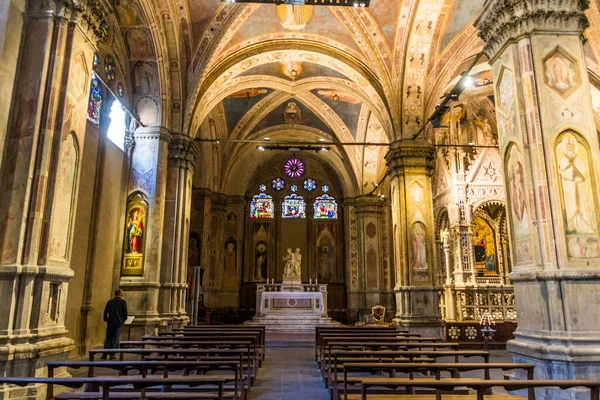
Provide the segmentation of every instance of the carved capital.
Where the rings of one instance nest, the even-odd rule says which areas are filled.
[[[424,140],[401,140],[393,143],[385,157],[386,163],[392,177],[402,175],[408,172],[421,173],[431,176],[433,171],[433,164],[435,151],[434,146]]]
[[[386,201],[379,196],[367,195],[355,197],[355,206],[357,214],[379,214],[383,212],[383,207]]]
[[[199,151],[199,150],[193,139],[187,135],[177,134],[172,136],[169,146],[169,162],[175,165],[187,168],[194,168]]]
[[[479,35],[485,43],[484,52],[490,60],[494,59],[508,42],[536,32],[554,34],[581,34],[590,25],[584,13],[589,6],[589,0],[488,0],[485,4],[484,9],[474,25],[479,29]]]

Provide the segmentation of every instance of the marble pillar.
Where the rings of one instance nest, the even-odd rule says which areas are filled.
[[[147,213],[143,220],[145,232],[142,241],[142,252],[143,258],[141,270],[130,273],[126,265],[125,254],[121,272],[120,285],[124,292],[124,296],[128,303],[129,314],[136,317],[131,329],[132,336],[154,333],[161,323],[158,306],[161,283],[161,269],[165,222],[166,196],[169,147],[171,135],[165,127],[139,127],[134,134],[135,145],[132,154],[128,194],[128,204],[127,211],[129,215],[130,204],[135,201],[144,202],[147,206]],[[123,226],[123,234],[126,235],[127,226]],[[124,236],[124,246],[127,246],[127,240]],[[131,216],[125,218],[126,225]],[[168,321],[163,323],[168,326]]]
[[[396,300],[396,316],[393,321],[402,328],[432,336],[442,337],[442,323],[434,273],[435,253],[435,241],[432,194],[432,179],[434,152],[433,146],[424,140],[403,140],[394,142],[386,156],[386,160],[391,179],[391,193],[394,255],[396,274],[396,285],[394,289]]]
[[[5,137],[0,175],[0,221],[0,287],[4,300],[0,308],[0,374],[4,376],[44,375],[47,360],[65,359],[74,346],[65,329],[65,314],[69,283],[72,276],[71,255],[75,207],[78,195],[81,154],[85,134],[87,97],[94,46],[99,39],[99,25],[105,22],[104,12],[92,0],[78,4],[60,1],[30,1],[24,17],[28,20],[20,45],[18,66],[12,101],[6,101],[12,108]],[[0,398],[24,396],[35,390],[2,386]]]
[[[574,0],[557,2],[550,0],[489,0],[476,23],[486,44],[484,50],[493,67],[500,146],[504,164],[513,269],[510,277],[514,284],[518,318],[516,337],[506,345],[516,361],[536,363],[536,379],[599,379],[600,309],[599,191],[600,152],[582,41],[584,29],[589,25],[584,12],[589,2]],[[552,389],[542,393],[547,397],[558,396]],[[577,391],[572,391],[569,396],[577,398]]]
[[[189,237],[193,173],[198,153],[198,149],[192,138],[185,135],[177,134],[172,136],[169,145],[163,236],[160,272],[159,310],[161,321],[171,327],[179,327],[190,321],[185,310],[188,260],[187,256]]]

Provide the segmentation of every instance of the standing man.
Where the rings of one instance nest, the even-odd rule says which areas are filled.
[[[119,338],[122,327],[128,316],[127,311],[127,306],[126,301],[122,298],[123,294],[122,289],[117,289],[115,292],[115,297],[107,302],[103,316],[104,320],[107,324],[106,338],[104,345],[104,349],[114,349],[118,348]],[[103,354],[102,359],[106,359],[108,354]],[[110,359],[117,359],[112,353]]]

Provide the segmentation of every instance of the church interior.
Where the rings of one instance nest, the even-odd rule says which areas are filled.
[[[105,304],[121,288],[130,318],[120,337],[122,341],[203,325],[267,328],[267,335],[298,333],[321,343],[314,324],[340,329],[382,321],[400,331],[480,350],[489,343],[481,327],[494,327],[493,345],[513,362],[535,365],[535,380],[600,380],[600,0],[0,0],[0,266],[0,286],[5,300],[0,303],[0,399],[37,398],[40,393],[2,381],[12,377],[48,377],[52,362],[85,360],[106,343]],[[536,392],[544,398],[589,398],[582,388]],[[304,310],[305,320],[292,313],[294,308]]]

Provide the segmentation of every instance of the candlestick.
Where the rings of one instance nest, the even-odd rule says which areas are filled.
[[[318,285],[318,278],[316,278],[315,284]]]
[[[309,281],[309,284],[312,284],[312,277]]]

